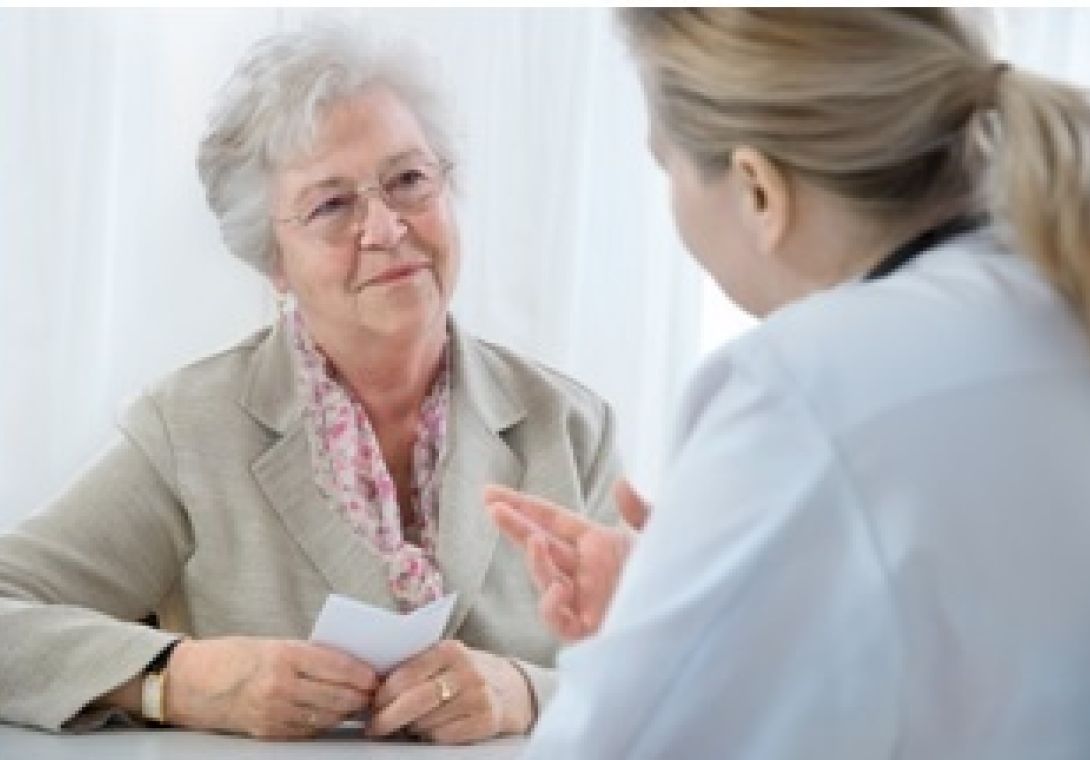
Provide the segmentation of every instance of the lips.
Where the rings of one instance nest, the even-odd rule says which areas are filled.
[[[363,285],[379,285],[392,283],[407,278],[424,269],[428,269],[428,265],[423,263],[416,263],[393,266],[366,280]]]

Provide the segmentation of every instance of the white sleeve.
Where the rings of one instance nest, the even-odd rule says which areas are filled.
[[[902,658],[889,579],[865,514],[835,448],[768,359],[758,359],[745,368],[732,366],[718,394],[709,395],[677,455],[656,512],[628,566],[618,595],[599,635],[561,653],[558,692],[530,742],[527,758],[802,758],[873,759],[893,756],[897,739]]]

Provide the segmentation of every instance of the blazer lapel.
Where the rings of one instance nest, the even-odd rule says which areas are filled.
[[[438,562],[445,579],[445,591],[457,591],[458,599],[445,633],[450,637],[460,628],[476,599],[493,558],[498,534],[484,506],[483,489],[486,484],[495,483],[516,487],[522,482],[523,466],[502,435],[525,417],[525,411],[488,369],[487,360],[478,344],[462,334],[452,322],[452,385],[450,419],[438,518]]]
[[[463,335],[451,321],[452,374],[451,405],[445,458],[442,465],[437,537],[437,560],[445,579],[445,591],[458,593],[457,603],[446,630],[448,637],[461,627],[478,594],[491,563],[499,535],[483,505],[483,487],[490,482],[519,487],[524,467],[502,436],[526,416],[525,410],[490,370],[488,356],[474,340]],[[256,350],[248,384],[240,402],[254,417],[278,437],[252,465],[254,476],[287,530],[336,592],[391,609],[397,609],[387,585],[385,567],[380,557],[326,503],[314,482],[308,442],[295,389],[292,359],[282,330],[277,323]]]
[[[287,531],[327,581],[332,591],[390,609],[397,608],[386,584],[385,565],[364,540],[353,533],[346,521],[332,510],[314,482],[309,447],[294,384],[294,370],[285,337],[278,323],[255,352],[249,383],[240,402],[254,417],[277,435],[276,440],[253,463],[251,469],[265,496],[284,524]]]
[[[252,470],[266,497],[280,517],[288,531],[329,584],[332,591],[372,604],[391,609],[397,608],[387,586],[385,564],[365,540],[355,534],[347,522],[328,505],[314,482],[309,448],[305,431],[300,423],[254,462]]]

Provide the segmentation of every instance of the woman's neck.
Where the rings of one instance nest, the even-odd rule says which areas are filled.
[[[364,407],[373,425],[383,427],[414,420],[439,370],[447,335],[445,320],[434,327],[412,335],[380,335],[362,332],[338,339],[311,333],[314,341],[333,366],[337,378]]]
[[[969,204],[951,204],[948,208],[926,210],[897,218],[875,219],[831,193],[809,186],[807,192],[799,194],[799,219],[785,259],[795,277],[799,295],[833,286],[846,281],[862,278],[899,246],[962,212]]]

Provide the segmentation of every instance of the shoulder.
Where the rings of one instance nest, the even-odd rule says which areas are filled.
[[[160,425],[170,420],[185,420],[192,417],[224,420],[224,415],[236,414],[241,411],[239,402],[251,378],[257,354],[274,339],[272,328],[266,326],[231,345],[185,364],[154,382],[127,405],[128,409],[123,418],[127,421],[137,420],[150,414],[159,418]]]
[[[236,343],[189,362],[164,376],[151,387],[150,394],[165,401],[224,395],[235,397],[241,392],[252,368],[255,355],[260,347],[272,340],[272,327],[266,326],[252,333]]]
[[[1085,362],[1084,334],[1060,298],[1028,260],[1003,246],[990,231],[982,231],[934,249],[887,278],[872,282],[851,282],[814,295],[780,310],[718,357],[718,374],[740,374],[742,366],[765,382],[801,397],[814,415],[832,428],[855,425],[893,410],[966,389],[981,389],[1030,374],[1052,371],[1065,362]]]
[[[618,460],[614,414],[606,401],[591,389],[567,375],[505,347],[460,334],[456,343],[461,361],[455,363],[453,395],[454,403],[469,409],[493,431],[501,432],[503,439],[525,465],[524,484],[529,490],[559,503],[578,504],[588,500],[599,515],[608,514],[604,483],[611,482]]]
[[[466,362],[475,373],[485,375],[508,395],[514,403],[524,408],[530,415],[561,412],[591,422],[601,422],[611,415],[609,405],[601,396],[587,386],[568,375],[511,349],[473,336],[465,335],[463,341]]]
[[[173,483],[178,481],[180,468],[195,456],[224,457],[224,452],[261,444],[265,435],[253,417],[247,413],[240,401],[250,379],[256,356],[268,344],[273,333],[270,328],[265,328],[228,347],[191,362],[169,373],[123,405],[116,423],[125,437],[149,459],[164,478]]]

